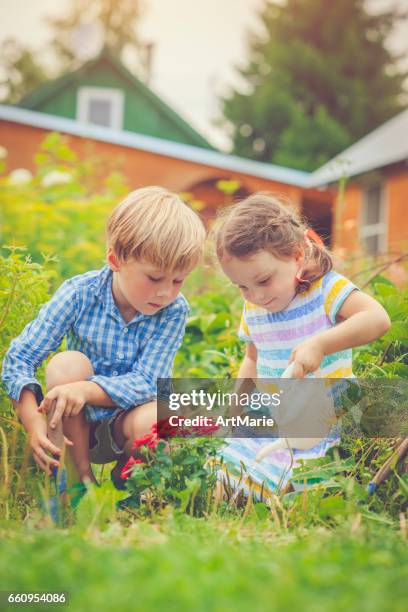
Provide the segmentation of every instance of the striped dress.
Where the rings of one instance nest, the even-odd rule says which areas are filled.
[[[274,313],[246,301],[244,305],[239,332],[239,336],[244,342],[253,342],[257,350],[257,378],[267,379],[280,377],[288,365],[288,361],[293,349],[303,341],[334,326],[336,322],[336,316],[344,301],[356,287],[351,281],[333,270],[311,284],[307,291],[297,294],[291,302],[284,310]],[[221,478],[226,477],[233,485],[240,481],[243,488],[248,492],[248,476],[253,484],[253,492],[258,495],[263,489],[274,491],[285,486],[293,474],[293,468],[299,465],[299,460],[324,456],[329,448],[339,442],[338,436],[324,438],[317,446],[307,450],[276,450],[267,456],[258,464],[254,464],[255,456],[264,444],[271,442],[271,438],[229,438],[221,453],[223,458],[223,464],[219,474]],[[348,349],[324,357],[320,369],[322,378],[343,378],[352,377],[352,350]]]

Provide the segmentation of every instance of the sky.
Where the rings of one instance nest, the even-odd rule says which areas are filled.
[[[140,34],[143,39],[154,43],[152,67],[151,88],[214,144],[223,149],[228,149],[228,138],[219,127],[212,125],[220,114],[218,97],[228,92],[231,87],[241,85],[235,65],[244,65],[247,51],[248,32],[261,32],[261,26],[257,14],[264,0],[145,0],[145,12],[139,27]],[[71,0],[0,0],[0,42],[11,36],[41,53],[45,53],[46,44],[50,39],[50,33],[43,17],[49,15],[61,15]],[[408,53],[408,25],[396,32],[391,43],[395,51]],[[380,10],[396,3],[403,8],[408,8],[408,0],[369,0],[373,10]]]

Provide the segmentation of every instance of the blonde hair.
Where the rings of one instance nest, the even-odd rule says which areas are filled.
[[[221,211],[214,229],[215,245],[218,258],[221,259],[225,254],[242,259],[246,259],[260,251],[264,250],[283,260],[295,256],[298,252],[303,252],[305,256],[305,262],[303,268],[302,279],[298,287],[298,292],[307,289],[311,282],[318,279],[332,269],[333,263],[329,252],[322,243],[316,242],[311,235],[311,231],[307,224],[301,220],[292,207],[275,196],[265,193],[256,193],[239,202]]]
[[[119,259],[124,263],[130,259],[145,260],[163,270],[184,270],[197,264],[201,258],[206,234],[205,229],[198,215],[183,202],[178,195],[160,187],[152,186],[134,190],[114,209],[109,218],[107,228],[108,246],[111,246]]]

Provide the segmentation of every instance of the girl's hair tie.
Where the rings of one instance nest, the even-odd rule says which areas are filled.
[[[307,243],[315,242],[316,243],[321,246],[325,246],[322,240],[318,234],[313,230],[314,229],[309,228],[304,231],[304,238]]]
[[[296,283],[299,287],[300,284],[304,289],[308,288],[311,284],[311,281],[307,279],[301,277],[300,273],[298,272],[295,277]]]

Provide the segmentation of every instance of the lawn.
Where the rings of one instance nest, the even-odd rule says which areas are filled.
[[[78,612],[93,610],[128,609],[219,611],[224,610],[286,610],[294,608],[317,611],[348,610],[371,611],[406,610],[406,586],[408,578],[408,548],[400,532],[385,524],[375,525],[355,515],[348,517],[337,527],[292,530],[278,529],[269,518],[258,519],[255,514],[246,519],[213,517],[197,519],[169,511],[153,520],[115,520],[104,529],[83,527],[69,530],[41,528],[32,523],[1,526],[0,581],[1,590],[26,591],[63,591],[69,594],[69,608]]]

